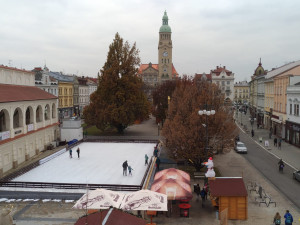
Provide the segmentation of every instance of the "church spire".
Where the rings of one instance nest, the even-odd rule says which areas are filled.
[[[167,13],[165,10],[164,15],[162,19],[162,25],[168,25],[168,18]]]

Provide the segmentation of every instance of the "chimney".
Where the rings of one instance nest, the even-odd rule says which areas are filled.
[[[226,69],[225,65],[223,68]]]

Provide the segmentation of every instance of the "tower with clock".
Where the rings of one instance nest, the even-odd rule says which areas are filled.
[[[173,67],[172,58],[172,46],[171,29],[169,25],[168,24],[168,18],[167,13],[165,10],[162,20],[162,26],[160,27],[159,34],[158,55],[158,73],[159,71],[158,78],[158,82],[161,83],[166,80],[172,79],[173,75],[173,70],[172,72]]]

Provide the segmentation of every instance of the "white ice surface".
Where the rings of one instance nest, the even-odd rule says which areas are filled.
[[[12,181],[40,182],[65,183],[114,184],[139,185],[143,177],[147,167],[144,164],[144,158],[145,154],[149,155],[149,162],[152,155],[155,144],[135,143],[83,143],[78,146],[80,149],[80,159],[77,158],[76,147],[72,149],[73,157],[71,160],[69,157],[69,152],[64,153],[59,156],[16,178]],[[125,160],[127,160],[129,165],[133,168],[132,176],[123,176],[123,170],[122,165]]]

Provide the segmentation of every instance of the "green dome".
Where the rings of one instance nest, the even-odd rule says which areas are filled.
[[[162,25],[160,28],[159,32],[170,32],[171,34],[171,29],[169,25]]]
[[[168,24],[168,18],[167,13],[165,10],[162,20],[162,26],[160,28],[159,32],[167,32],[171,33],[171,29],[169,25]]]

